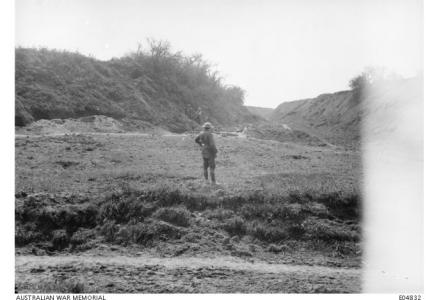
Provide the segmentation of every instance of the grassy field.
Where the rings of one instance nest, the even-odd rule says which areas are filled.
[[[361,258],[360,201],[359,187],[361,175],[360,153],[332,147],[313,147],[275,141],[216,136],[218,150],[217,171],[218,187],[207,185],[202,181],[201,155],[192,135],[75,134],[55,136],[20,136],[16,138],[16,189],[15,206],[17,258],[27,255],[110,255],[138,256],[142,254],[154,257],[234,257],[245,261],[284,264],[314,265],[328,267],[359,267]],[[16,274],[17,290],[47,291],[52,289],[51,285],[29,286],[21,271]],[[84,291],[121,291],[113,288],[90,287]],[[314,292],[312,286],[302,291]],[[344,288],[337,291],[350,291]]]
[[[198,186],[202,177],[201,156],[192,136],[179,135],[163,136],[149,136],[125,134],[101,134],[97,135],[74,135],[16,138],[16,192],[36,193],[45,192],[49,193],[68,192],[101,196],[125,184],[141,189],[161,184],[177,186],[184,189],[191,189]],[[217,170],[218,180],[226,193],[235,195],[243,192],[260,190],[270,193],[288,193],[292,191],[320,193],[331,193],[336,192],[348,194],[357,193],[360,175],[360,158],[357,152],[336,150],[332,148],[303,146],[272,141],[217,136],[217,141],[220,152],[217,161]]]

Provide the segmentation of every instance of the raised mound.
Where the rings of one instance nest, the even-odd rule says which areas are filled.
[[[238,87],[223,84],[210,69],[209,65],[199,57],[188,57],[170,51],[168,47],[160,48],[153,45],[151,51],[134,53],[124,57],[107,61],[100,61],[77,53],[39,49],[16,48],[16,89],[15,122],[16,126],[22,126],[41,119],[58,119],[77,118],[94,115],[104,115],[119,120],[126,118],[138,120],[162,127],[174,132],[181,132],[195,128],[201,123],[208,120],[216,126],[231,126],[241,123],[255,121],[259,118],[251,114],[243,105],[244,92]]]

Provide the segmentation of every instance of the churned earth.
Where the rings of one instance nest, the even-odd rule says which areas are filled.
[[[264,262],[243,260],[235,257],[217,257],[213,258],[193,257],[165,258],[142,256],[122,256],[111,253],[105,256],[77,255],[45,256],[40,257],[28,256],[19,256],[16,260],[16,287],[19,293],[38,292],[58,292],[58,288],[68,288],[75,292],[94,293],[98,292],[107,293],[351,293],[360,292],[360,269],[301,265],[271,264]]]

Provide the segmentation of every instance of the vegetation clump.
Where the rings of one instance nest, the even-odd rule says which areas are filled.
[[[187,227],[190,225],[191,214],[190,213],[185,207],[179,206],[181,207],[163,207],[157,210],[155,214],[154,213],[154,217],[164,221],[178,226]]]
[[[316,196],[310,194],[262,195],[258,192],[245,195],[228,197],[201,196],[178,190],[163,188],[145,191],[127,190],[107,196],[95,206],[84,203],[63,205],[59,203],[55,204],[44,197],[35,198],[31,196],[17,198],[16,217],[17,222],[15,240],[16,246],[20,247],[37,242],[48,242],[50,251],[61,251],[65,249],[85,249],[90,246],[92,240],[100,239],[106,242],[126,245],[131,243],[152,246],[158,241],[167,241],[178,240],[187,235],[192,235],[193,230],[214,230],[220,234],[235,238],[247,236],[264,243],[280,243],[291,240],[311,242],[315,243],[320,240],[327,243],[346,242],[357,243],[360,239],[360,231],[357,224],[360,220],[360,198],[356,195],[327,194]]]

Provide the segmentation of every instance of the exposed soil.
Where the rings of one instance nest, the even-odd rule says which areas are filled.
[[[59,284],[72,282],[75,286],[79,286],[80,292],[91,293],[95,292],[102,293],[355,293],[360,292],[360,269],[348,268],[338,268],[301,265],[271,264],[255,261],[249,262],[241,259],[230,257],[217,257],[213,258],[195,257],[163,258],[144,256],[120,256],[111,254],[106,256],[79,255],[51,256],[17,256],[15,277],[17,284],[16,288],[18,293],[35,292],[49,292]]]

